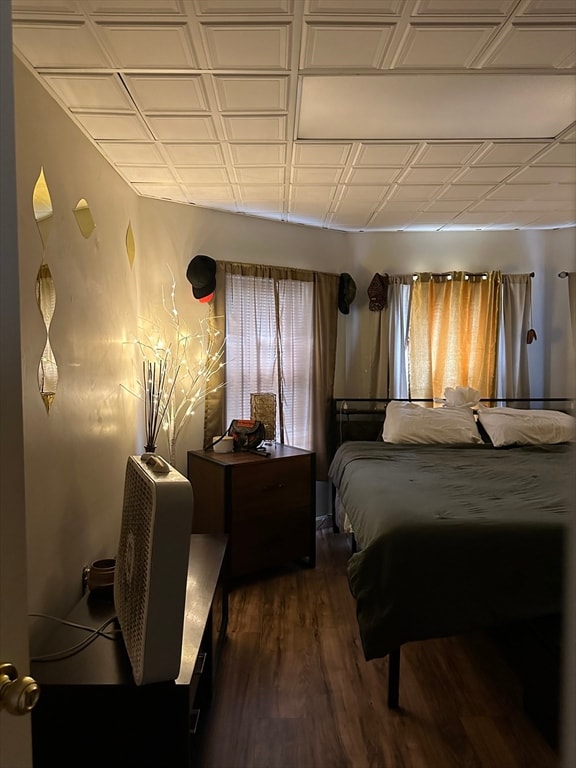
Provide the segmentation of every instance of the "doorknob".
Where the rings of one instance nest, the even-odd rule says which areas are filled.
[[[32,677],[26,676],[20,677],[15,667],[7,662],[0,665],[0,710],[5,709],[11,714],[16,715],[22,715],[26,714],[32,710],[38,701],[40,694],[40,688],[38,684]]]

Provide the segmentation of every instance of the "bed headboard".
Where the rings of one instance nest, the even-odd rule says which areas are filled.
[[[385,419],[387,403],[391,402],[392,398],[332,398],[331,436],[331,456],[338,446],[347,441],[354,441],[377,440],[381,438],[383,425]],[[496,399],[483,398],[480,402],[497,406],[515,406],[519,408],[530,408],[539,409],[546,408],[561,411],[575,415],[575,402],[568,398],[518,398]],[[402,402],[411,402],[423,404],[436,402],[432,399],[408,399],[394,398],[394,400]]]

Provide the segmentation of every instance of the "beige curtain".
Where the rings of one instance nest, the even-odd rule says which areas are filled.
[[[369,311],[370,331],[374,340],[373,347],[373,354],[369,371],[369,398],[408,398],[407,346],[408,342],[408,323],[410,308],[410,297],[413,280],[413,274],[387,275],[387,304],[381,311]]]
[[[569,298],[570,316],[572,332],[572,342],[576,348],[576,272],[569,272],[567,276],[568,282]]]
[[[212,322],[224,334],[226,326],[226,274],[232,274],[281,280],[300,280],[314,283],[314,331],[312,385],[312,447],[316,454],[318,480],[326,479],[329,460],[327,451],[330,420],[330,404],[333,393],[334,375],[335,371],[339,276],[335,274],[325,274],[305,270],[227,262],[217,262],[216,291],[210,310]],[[204,430],[205,448],[209,445],[214,435],[222,434],[228,425],[224,423],[224,406],[226,394],[222,388],[208,393],[206,398]],[[223,367],[222,374],[225,379],[227,367]]]
[[[531,325],[531,296],[532,278],[529,273],[523,274],[502,274],[502,312],[498,356],[498,374],[497,397],[512,398],[530,398],[530,390],[527,333]]]
[[[496,358],[500,297],[501,276],[499,272],[491,272],[478,275],[458,271],[442,274],[420,273],[413,284],[409,328],[410,358],[409,368],[411,397],[416,399],[427,398],[442,398],[446,387],[472,386],[480,391],[481,398],[494,397],[496,385]]]

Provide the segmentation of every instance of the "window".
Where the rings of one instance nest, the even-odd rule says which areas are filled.
[[[445,388],[451,386],[471,386],[480,391],[482,397],[530,397],[526,334],[530,322],[531,290],[531,274],[502,275],[498,272],[479,273],[451,272],[439,275],[429,274],[388,276],[388,310],[382,313],[381,334],[383,347],[378,356],[379,365],[373,373],[371,385],[372,396],[387,396],[395,398],[442,398]]]
[[[276,424],[276,439],[287,444],[308,449],[312,447],[311,429],[312,419],[312,380],[314,283],[296,280],[228,273],[226,277],[226,311],[227,383],[225,393],[225,410],[227,423],[233,418],[248,418],[250,414],[250,393],[275,392],[277,405]]]

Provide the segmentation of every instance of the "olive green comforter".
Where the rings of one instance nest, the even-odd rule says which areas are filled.
[[[358,623],[366,660],[384,656],[405,642],[460,633],[515,620],[561,612],[562,604],[563,550],[568,511],[573,508],[574,455],[571,446],[561,445],[496,449],[490,445],[450,446],[391,445],[380,442],[348,442],[339,447],[328,472],[351,523],[359,549],[348,562],[349,585],[356,601]]]

